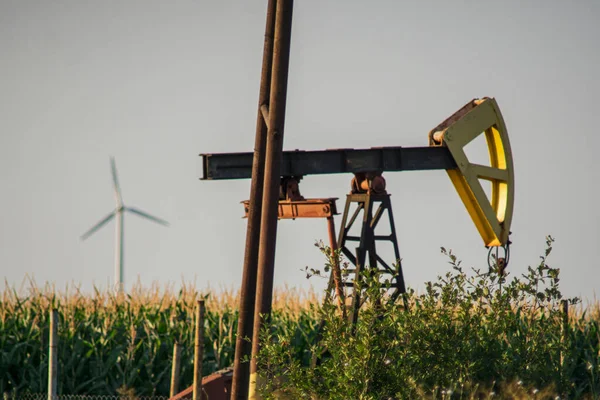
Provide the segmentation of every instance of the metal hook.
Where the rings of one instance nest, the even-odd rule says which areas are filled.
[[[510,241],[507,241],[506,245],[490,247],[488,254],[488,265],[490,272],[493,271],[497,272],[500,276],[504,276],[506,268],[509,262],[510,256]]]

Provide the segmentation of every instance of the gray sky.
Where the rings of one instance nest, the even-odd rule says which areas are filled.
[[[51,280],[60,288],[75,281],[87,292],[95,284],[105,288],[113,275],[114,224],[110,224],[83,243],[78,237],[114,208],[108,157],[115,155],[125,203],[168,220],[172,227],[165,228],[132,215],[125,217],[125,277],[128,288],[138,277],[143,284],[194,281],[200,287],[239,287],[246,227],[240,202],[249,196],[249,181],[200,182],[200,153],[252,151],[267,1],[46,1],[0,0],[0,210],[0,269],[9,284],[19,286],[27,274],[41,284]],[[300,0],[295,5],[286,125],[285,149],[313,149],[427,145],[427,132],[471,99],[483,96],[496,97],[503,113],[514,153],[516,192],[510,271],[518,275],[539,261],[547,233],[557,238],[550,264],[561,268],[563,293],[593,298],[599,279],[596,245],[600,239],[600,213],[595,199],[600,170],[595,159],[600,143],[597,127],[600,53],[599,1],[496,1],[492,2]],[[487,267],[484,246],[445,171],[386,173],[408,285],[418,288],[449,268],[439,250],[440,246],[453,249],[467,266]],[[323,265],[313,240],[327,238],[325,220],[281,221],[277,246],[276,286],[324,287],[322,280],[306,280],[300,269]],[[340,210],[352,175],[306,177],[300,186],[305,197],[339,197]]]

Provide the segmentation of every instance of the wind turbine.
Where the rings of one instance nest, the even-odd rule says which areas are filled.
[[[170,225],[166,221],[151,215],[136,208],[125,206],[122,199],[120,187],[118,182],[116,166],[114,157],[111,157],[111,168],[114,188],[114,192],[116,203],[116,208],[112,212],[81,236],[81,240],[85,240],[116,216],[115,233],[115,281],[117,292],[123,291],[124,287],[124,222],[124,213],[127,211],[138,215],[149,220],[165,226]]]

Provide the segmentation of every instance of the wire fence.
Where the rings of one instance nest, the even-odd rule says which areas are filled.
[[[57,395],[52,397],[52,400],[167,400],[168,396],[145,396],[123,395]],[[2,400],[48,400],[49,398],[47,393],[25,393],[21,394],[5,393]]]

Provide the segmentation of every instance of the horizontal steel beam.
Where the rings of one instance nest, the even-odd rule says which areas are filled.
[[[366,149],[338,149],[315,151],[284,151],[281,169],[281,176],[303,176],[317,174],[328,174],[370,172],[430,170],[444,170],[453,169],[457,166],[452,156],[446,147],[382,147]],[[203,171],[202,180],[242,179],[251,179],[253,153],[218,153],[216,154],[200,154],[203,159]]]

